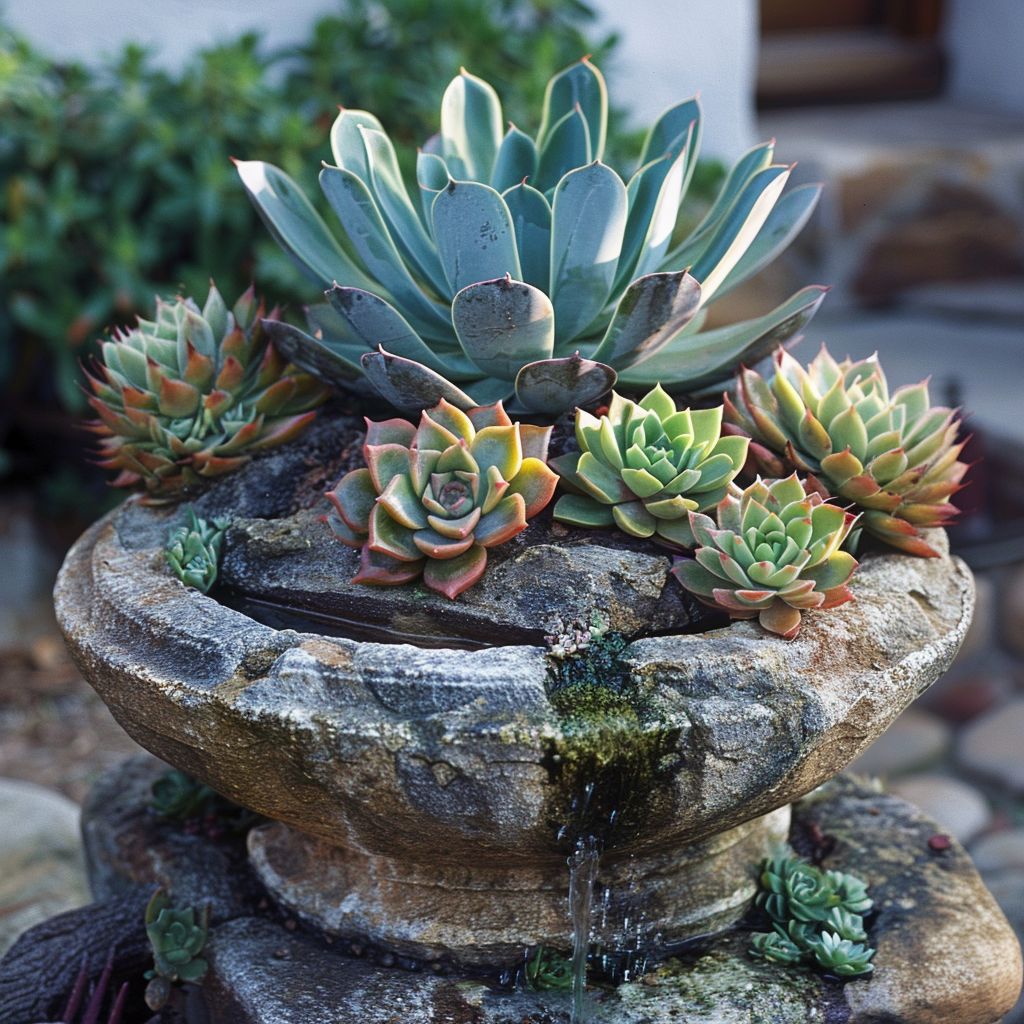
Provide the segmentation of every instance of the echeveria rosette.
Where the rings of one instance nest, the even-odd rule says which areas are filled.
[[[158,300],[155,321],[139,320],[136,327],[116,334],[102,344],[100,359],[88,380],[93,393],[88,399],[99,420],[89,427],[100,437],[100,466],[120,471],[113,485],[143,489],[147,504],[175,501],[196,490],[207,480],[238,468],[258,452],[294,439],[312,420],[315,409],[329,394],[313,376],[290,365],[271,343],[265,326],[276,318],[276,311],[267,312],[251,288],[229,309],[213,285],[201,311],[192,299]]]
[[[464,70],[450,82],[442,98],[438,134],[425,143],[416,161],[416,184],[407,189],[393,144],[375,114],[343,108],[330,131],[332,162],[323,165],[318,182],[337,219],[329,228],[293,180],[277,167],[258,161],[236,162],[241,179],[271,233],[296,264],[327,293],[328,303],[309,310],[310,334],[280,323],[271,328],[290,358],[341,388],[359,387],[364,376],[392,406],[418,412],[443,398],[463,409],[512,397],[528,411],[553,416],[600,399],[617,381],[637,390],[659,382],[690,392],[726,382],[742,359],[753,362],[801,329],[820,305],[825,289],[809,286],[761,318],[704,330],[708,305],[771,262],[795,237],[812,212],[821,187],[807,184],[784,193],[792,168],[774,162],[774,143],[761,144],[739,158],[704,218],[682,238],[676,224],[698,160],[702,114],[696,98],[676,103],[649,130],[632,174],[625,177],[603,161],[609,103],[603,75],[585,58],[550,79],[535,135],[506,123],[498,95],[488,83]]]
[[[721,436],[722,407],[696,410],[680,409],[659,384],[637,403],[613,393],[607,413],[598,418],[578,408],[574,428],[580,450],[550,460],[570,494],[563,495],[554,508],[555,519],[580,527],[616,527],[633,536],[654,538],[673,546],[692,547],[694,542],[689,520],[690,511],[711,508],[725,496],[730,484],[744,464],[747,454],[747,438]]]
[[[209,906],[205,906],[198,916],[194,908],[173,906],[164,890],[158,888],[147,906],[145,914],[145,927],[153,952],[155,974],[170,981],[199,982],[206,973],[209,964],[200,955],[205,946],[208,934]]]
[[[958,460],[964,443],[956,441],[961,427],[955,409],[931,406],[926,382],[900,388],[891,394],[883,371],[875,356],[862,360],[837,362],[824,347],[806,369],[781,348],[774,357],[775,371],[770,382],[746,367],[738,375],[735,401],[726,396],[726,415],[729,422],[755,439],[750,452],[764,470],[776,473],[785,465],[813,475],[828,491],[863,509],[859,526],[885,543],[911,554],[932,558],[938,554],[920,533],[920,529],[948,525],[959,512],[949,501],[961,487],[968,465]]]
[[[838,934],[827,930],[808,942],[808,949],[820,967],[840,977],[856,977],[873,973],[874,967],[871,961],[877,951],[860,943],[856,943],[842,937]]]
[[[558,478],[545,464],[551,429],[511,421],[500,402],[463,411],[445,401],[422,413],[418,427],[401,418],[368,423],[363,451],[366,467],[348,472],[327,496],[335,508],[326,521],[344,544],[361,548],[361,565],[352,582],[376,585],[398,585],[422,577],[425,586],[453,599],[480,579],[487,565],[487,550],[510,540],[551,500]]]
[[[705,514],[690,513],[691,527],[699,545],[693,559],[677,559],[672,570],[679,582],[700,600],[740,620],[757,617],[762,627],[789,640],[798,634],[804,610],[834,608],[853,598],[847,584],[858,563],[848,552],[840,550],[857,517],[837,506],[825,503],[818,493],[808,494],[795,474],[777,481],[757,481],[742,491],[727,495],[717,506],[717,523]]]

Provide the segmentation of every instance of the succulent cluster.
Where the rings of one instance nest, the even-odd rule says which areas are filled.
[[[114,486],[141,487],[150,503],[176,500],[206,481],[243,465],[254,453],[291,440],[313,419],[313,409],[327,397],[323,386],[311,376],[289,365],[270,342],[265,325],[274,321],[275,311],[266,312],[251,288],[229,309],[213,285],[201,311],[191,299],[158,300],[155,321],[139,320],[136,327],[117,333],[102,345],[100,360],[88,378],[92,392],[89,401],[98,418],[91,428],[100,438],[101,466],[119,471]]]
[[[196,516],[194,509],[189,509],[189,523],[177,526],[170,531],[165,552],[166,559],[174,575],[186,585],[207,593],[216,581],[219,561],[225,533],[231,522],[227,519],[215,519],[209,522]]]
[[[180,821],[184,821],[202,814],[207,804],[217,796],[214,790],[178,769],[170,769],[155,780],[151,787],[151,807],[158,816]]]
[[[789,477],[772,481],[757,480],[741,492],[728,494],[716,508],[717,523],[706,515],[690,513],[690,524],[698,545],[693,558],[676,559],[672,571],[678,581],[701,601],[742,620],[757,617],[762,627],[789,640],[798,634],[804,610],[833,608],[853,599],[847,584],[858,563],[842,546],[857,518],[837,505],[826,504],[817,492],[808,494],[795,473]]]
[[[861,508],[860,526],[870,534],[905,552],[926,557],[938,554],[920,533],[920,528],[947,525],[958,512],[949,500],[960,488],[968,464],[957,460],[964,444],[957,440],[960,425],[955,410],[931,406],[926,382],[890,392],[878,358],[837,362],[824,347],[806,369],[780,348],[774,358],[775,371],[770,382],[745,367],[738,375],[735,403],[726,396],[727,419],[755,440],[750,450],[764,471],[776,475],[787,465],[814,476],[829,492]]]
[[[533,991],[569,991],[572,987],[572,961],[541,945],[527,961],[524,971],[527,988]]]
[[[436,407],[422,413],[418,426],[400,418],[368,423],[363,452],[366,466],[347,473],[327,496],[335,509],[326,520],[342,543],[362,549],[360,569],[352,582],[380,585],[401,584],[422,577],[425,586],[453,599],[480,579],[487,565],[487,550],[514,538],[551,499],[558,479],[545,462],[551,429],[512,422],[500,403],[462,411],[443,399]]]
[[[555,458],[551,462],[569,493],[561,497],[553,510],[556,520],[583,527],[614,526],[635,537],[652,537],[673,546],[689,547],[694,544],[689,521],[690,511],[710,508],[722,499],[747,458],[747,438],[721,436],[722,407],[698,410],[680,409],[659,384],[637,403],[613,393],[607,414],[597,418],[577,408],[574,430],[580,450]]]
[[[291,359],[336,385],[349,388],[364,375],[390,404],[417,412],[443,398],[462,410],[514,396],[526,410],[553,415],[596,400],[620,379],[631,387],[658,382],[688,391],[726,381],[742,358],[752,362],[800,329],[819,306],[825,289],[808,287],[764,317],[702,332],[707,305],[770,262],[798,233],[818,201],[818,186],[804,186],[782,195],[792,168],[773,163],[773,144],[764,144],[741,156],[706,215],[686,238],[674,238],[679,212],[697,161],[702,118],[696,98],[665,111],[648,132],[635,173],[627,181],[603,161],[609,104],[602,73],[586,58],[554,76],[548,85],[538,132],[534,137],[512,124],[505,130],[500,100],[491,85],[463,70],[449,85],[441,103],[439,134],[427,141],[417,159],[416,196],[408,194],[392,143],[373,113],[342,108],[329,134],[335,164],[324,164],[319,182],[341,225],[336,238],[292,179],[278,168],[259,161],[237,162],[240,177],[271,233],[298,265],[327,292],[329,303],[310,309],[310,335],[280,323],[269,328]]]
[[[775,964],[790,965],[812,960],[820,967],[841,977],[853,977],[872,973],[874,950],[865,945],[867,938],[863,915],[873,907],[865,884],[855,876],[835,871],[824,871],[793,856],[780,855],[766,860],[762,866],[758,901],[772,921],[772,931],[754,934],[750,954]]]
[[[145,929],[153,951],[154,968],[145,974],[150,980],[146,990],[146,1003],[155,1013],[166,1004],[173,984],[181,982],[198,983],[205,975],[209,965],[201,955],[206,943],[208,933],[209,907],[205,907],[198,915],[192,907],[182,908],[173,906],[165,890],[159,888],[151,898],[145,912]]]

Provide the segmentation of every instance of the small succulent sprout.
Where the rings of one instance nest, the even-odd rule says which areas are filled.
[[[867,940],[867,936],[864,926],[864,921],[860,914],[852,913],[841,906],[833,907],[824,922],[824,928],[837,934],[842,938],[854,942],[863,942]]]
[[[186,585],[207,593],[217,579],[219,561],[225,533],[231,522],[227,519],[215,519],[211,522],[197,517],[194,510],[189,508],[188,523],[173,528],[170,532],[165,552],[166,559],[174,575]]]
[[[155,780],[151,787],[151,807],[158,816],[181,821],[196,817],[215,796],[214,790],[178,769],[170,769]]]
[[[541,945],[526,964],[525,973],[527,987],[534,991],[560,990],[565,991],[572,989],[572,961]]]
[[[865,360],[837,362],[824,347],[806,369],[780,347],[774,358],[775,372],[769,382],[751,369],[741,369],[737,379],[735,402],[726,395],[726,416],[729,423],[755,440],[750,452],[762,471],[777,475],[787,466],[814,476],[827,491],[861,508],[860,528],[897,549],[929,558],[938,554],[920,533],[920,528],[947,526],[959,512],[949,501],[960,490],[968,465],[958,459],[965,443],[956,441],[961,427],[955,410],[930,405],[927,382],[901,388],[890,395],[885,375],[875,355]]]
[[[293,367],[271,344],[265,325],[277,317],[276,309],[267,313],[251,288],[229,309],[213,285],[201,311],[191,298],[157,302],[155,321],[139,320],[137,326],[102,343],[100,360],[87,378],[93,393],[88,401],[99,418],[89,428],[100,437],[100,466],[120,471],[113,485],[142,489],[149,504],[174,501],[199,489],[204,482],[247,463],[253,454],[293,439],[309,424],[328,392],[314,377]]]
[[[197,915],[193,907],[182,908],[173,906],[167,893],[161,888],[154,893],[145,910],[145,929],[153,951],[154,968],[145,974],[150,981],[147,991],[147,1005],[156,1010],[166,1002],[172,984],[182,982],[199,983],[206,974],[209,965],[201,955],[206,943],[208,934],[209,910],[208,905]]]
[[[274,239],[326,293],[328,304],[309,309],[310,334],[280,322],[269,328],[291,359],[339,387],[360,389],[365,380],[396,408],[418,412],[444,398],[463,409],[511,397],[530,412],[555,415],[598,400],[620,379],[631,388],[648,388],[659,380],[689,391],[726,382],[742,359],[753,363],[802,328],[822,302],[825,289],[809,286],[763,317],[702,331],[708,305],[772,261],[795,238],[815,207],[821,187],[805,184],[783,194],[793,168],[774,162],[774,143],[761,144],[740,157],[705,216],[684,239],[674,231],[698,158],[702,114],[696,98],[684,100],[663,113],[647,133],[634,173],[626,179],[603,161],[609,104],[603,75],[586,57],[551,78],[535,135],[505,124],[499,97],[489,84],[464,70],[450,82],[442,98],[439,129],[417,158],[415,187],[407,191],[394,146],[372,112],[343,108],[330,131],[333,161],[320,170],[319,184],[337,219],[329,228],[295,182],[278,168],[260,161],[235,162],[243,183]]]
[[[551,429],[511,421],[500,402],[463,411],[443,399],[436,407],[422,413],[418,427],[402,419],[368,423],[363,451],[366,467],[348,472],[327,496],[334,508],[326,520],[340,541],[362,550],[360,568],[352,582],[376,585],[397,585],[421,578],[427,587],[452,599],[477,582],[486,570],[488,550],[515,537],[552,498],[558,477],[545,464]]]
[[[755,957],[777,965],[790,966],[798,963],[804,958],[804,950],[790,938],[785,929],[777,924],[773,924],[772,931],[764,933],[755,933],[752,937],[752,944],[750,948],[750,954]]]
[[[747,458],[747,438],[721,436],[723,407],[696,410],[680,409],[659,384],[637,403],[613,393],[607,414],[597,418],[578,408],[574,428],[580,450],[550,460],[569,492],[557,501],[553,516],[561,522],[584,527],[616,527],[633,536],[654,538],[672,546],[693,547],[694,540],[689,521],[689,512],[711,508],[727,494],[729,486]]]
[[[837,895],[839,899],[839,905],[844,911],[854,914],[865,914],[874,904],[868,895],[867,886],[862,880],[850,874],[837,871],[827,871],[826,876]]]
[[[809,949],[818,965],[828,971],[840,977],[855,977],[873,973],[874,967],[871,961],[876,951],[862,944],[850,941],[833,932],[826,930],[809,943]]]
[[[793,639],[800,629],[803,610],[835,608],[853,598],[847,584],[858,563],[848,552],[840,550],[857,518],[835,505],[825,503],[818,493],[807,493],[796,475],[773,481],[757,480],[741,492],[728,494],[717,506],[717,525],[709,516],[691,512],[690,525],[699,545],[693,559],[677,559],[672,570],[678,581],[701,601],[739,619],[758,618],[761,627],[786,639]]]

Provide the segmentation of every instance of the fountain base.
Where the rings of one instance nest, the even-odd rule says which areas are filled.
[[[525,947],[541,945],[564,949],[572,945],[571,925],[565,909],[570,876],[565,858],[542,863],[468,864],[416,864],[344,849],[276,822],[251,830],[248,840],[250,864],[277,902],[327,934],[347,938],[360,937],[404,955],[427,960],[445,957],[466,964],[513,963]],[[788,836],[791,810],[786,806],[685,848],[645,855],[609,850],[602,858],[595,888],[595,939],[608,948],[646,948],[655,941],[670,944],[720,930],[736,922],[747,911],[756,889],[757,864]]]

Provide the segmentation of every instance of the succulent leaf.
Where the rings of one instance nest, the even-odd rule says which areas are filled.
[[[422,577],[425,586],[452,599],[479,580],[487,565],[487,549],[506,542],[526,528],[528,519],[543,509],[553,497],[557,476],[545,463],[551,428],[528,427],[511,421],[500,404],[464,407],[442,399],[435,407],[422,413],[418,427],[402,419],[368,423],[363,453],[368,466],[346,473],[327,496],[335,510],[325,521],[341,542],[362,549],[359,571],[352,582],[394,586]]]

